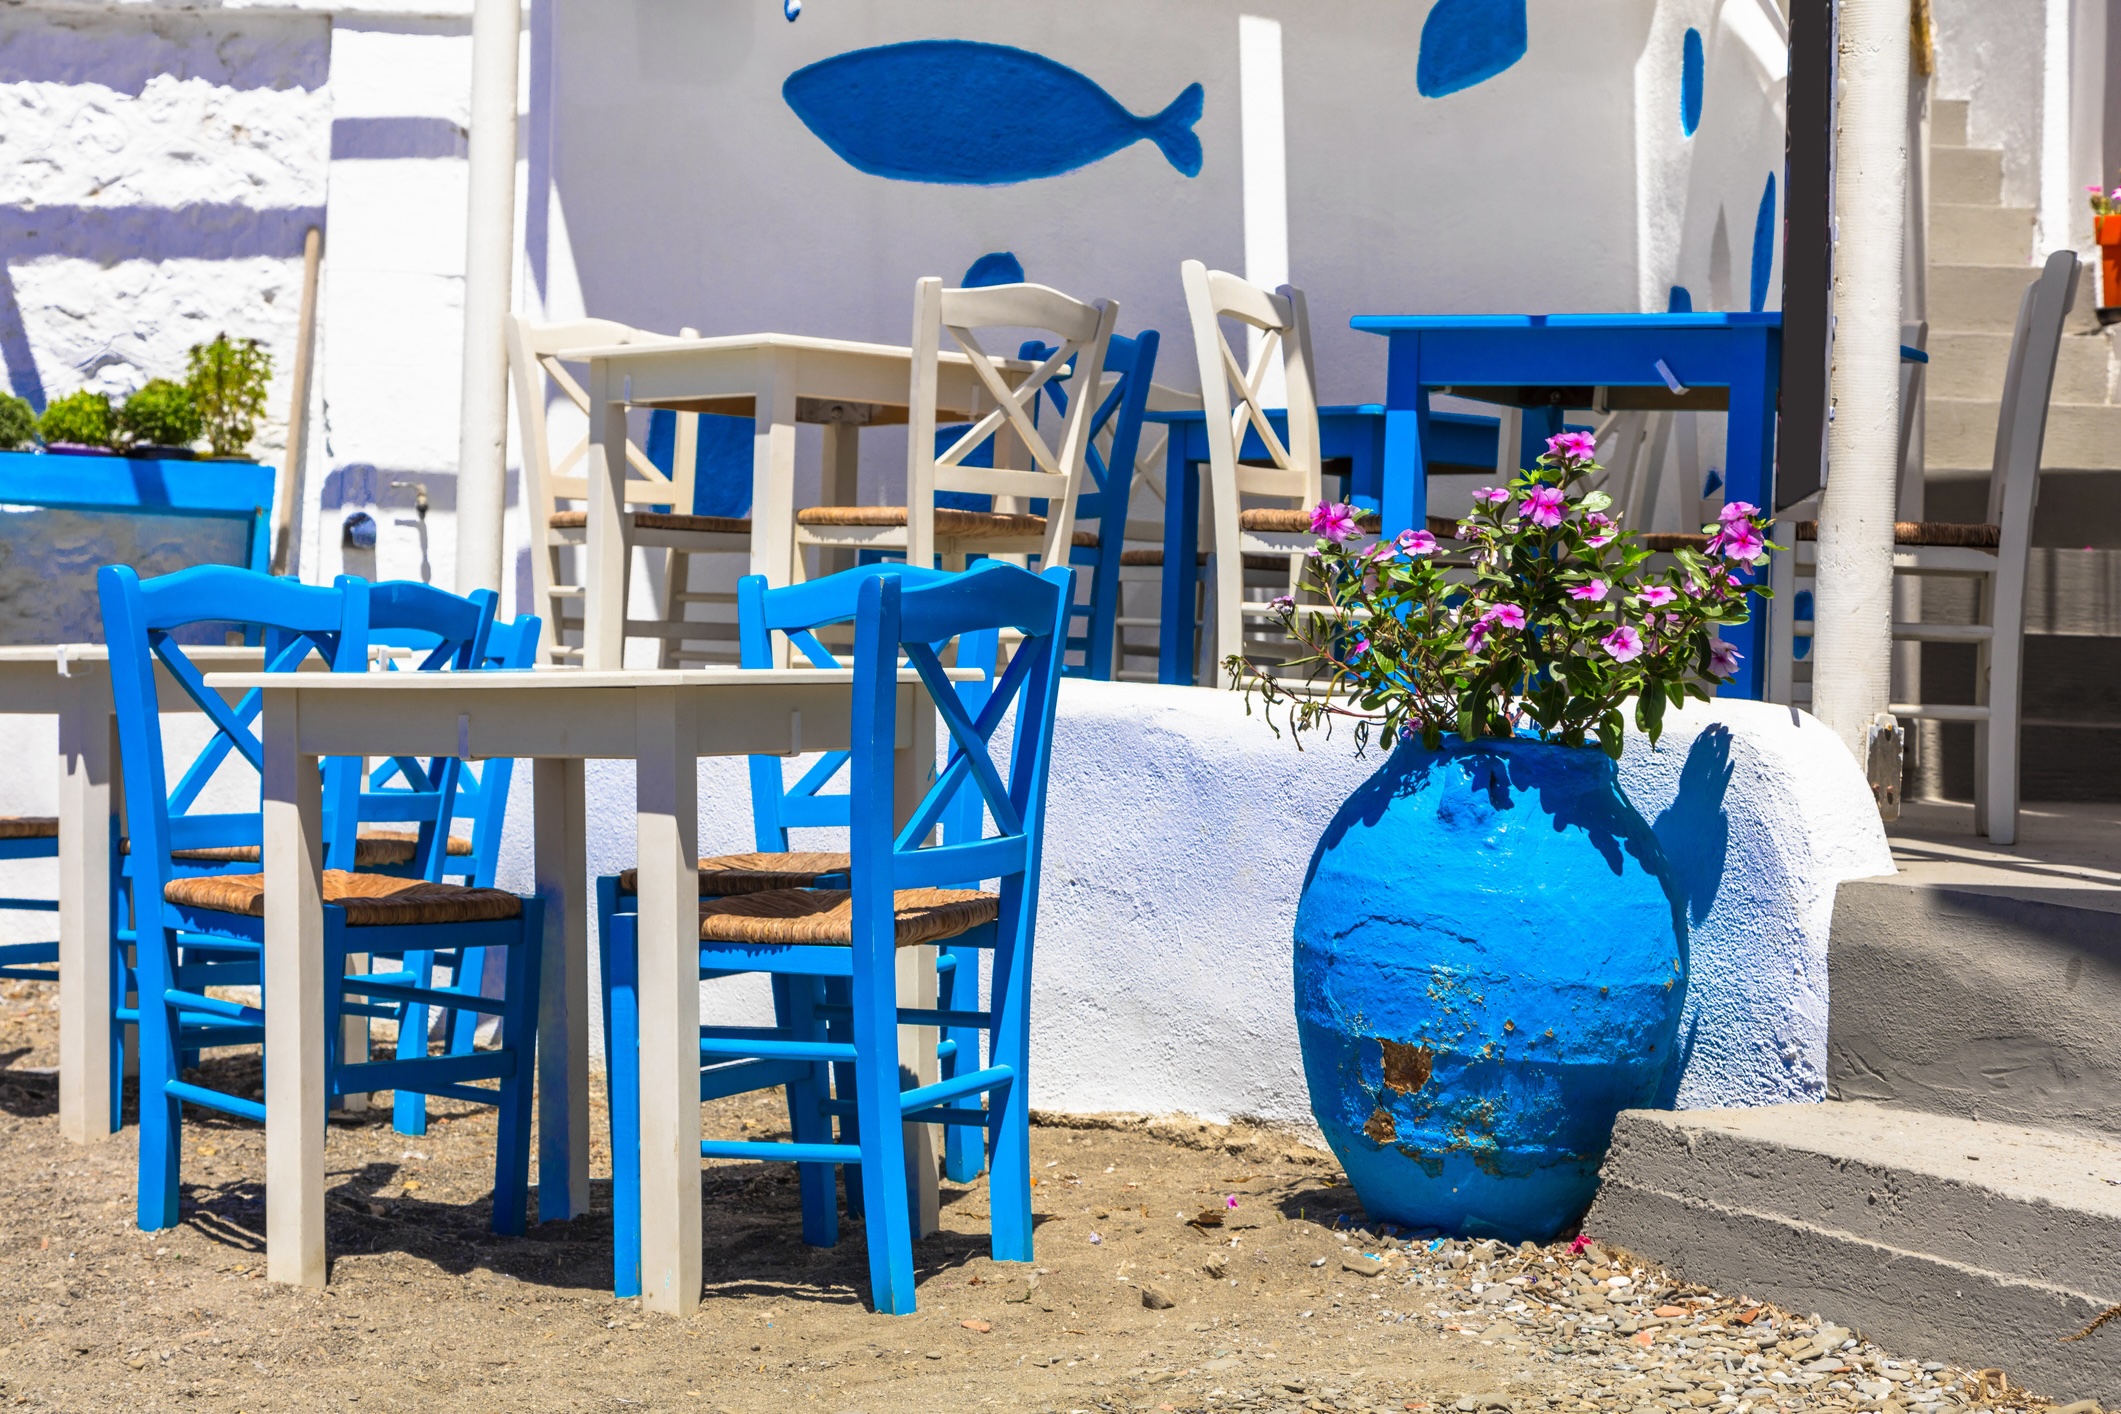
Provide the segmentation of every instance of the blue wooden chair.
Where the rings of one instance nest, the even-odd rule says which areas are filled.
[[[882,567],[764,593],[769,615],[808,626],[853,619],[856,639],[852,747],[848,755],[851,865],[848,889],[783,889],[701,901],[701,969],[712,974],[771,973],[781,994],[776,1026],[702,1028],[702,1100],[785,1085],[791,1108],[793,1142],[703,1141],[702,1156],[798,1162],[805,1242],[830,1246],[837,1238],[834,1165],[859,1165],[875,1309],[899,1315],[915,1309],[902,1123],[938,1123],[984,1130],[990,1167],[991,1253],[996,1260],[1032,1260],[1027,1073],[1030,968],[1051,733],[1072,588],[1065,566],[1035,576],[1010,564],[989,563],[943,579]],[[637,915],[612,917],[609,967],[616,1263],[619,1288],[639,1287]],[[952,741],[947,763],[901,829],[895,826],[893,758],[901,661],[915,668]],[[929,1010],[898,1005],[895,949],[942,942],[994,952],[994,981],[986,1010],[965,996]],[[897,1026],[974,1028],[989,1040],[987,1063],[913,1090],[901,1090]],[[968,711],[944,671],[936,645],[1005,629],[1023,637],[982,707]],[[978,840],[924,845],[964,789],[977,792],[998,833]],[[993,732],[1013,711],[1015,722],[1006,776],[990,755]],[[954,886],[961,880],[1000,879],[998,894]],[[831,1119],[860,1122],[834,1140]]]
[[[703,858],[699,864],[702,897],[726,896],[784,888],[847,888],[851,857],[844,851],[792,851],[789,831],[800,828],[847,828],[851,822],[850,795],[827,790],[848,764],[849,752],[827,752],[792,784],[786,780],[783,758],[757,755],[749,759],[755,852]],[[780,633],[815,668],[844,666],[811,630],[822,626],[802,619],[805,603],[776,608],[763,576],[746,576],[738,585],[739,621],[744,667],[761,670],[777,666],[775,635]],[[957,666],[983,668],[983,678],[953,684],[967,712],[978,714],[992,689],[999,651],[999,632],[983,631],[962,636],[956,650]],[[955,998],[977,998],[981,972],[979,950],[945,945],[938,950],[938,993],[946,1010]],[[634,911],[636,876],[630,871],[597,880],[598,937],[604,976],[610,976],[611,919],[618,913]],[[943,822],[945,840],[977,840],[983,829],[983,805],[976,791],[960,790]],[[971,1182],[983,1168],[981,1147],[960,1129],[946,1135],[944,1171],[955,1182]],[[938,1043],[939,1063],[947,1076],[967,1060],[976,1063],[982,1034],[975,1028],[945,1027]],[[858,577],[881,573],[908,574],[902,563],[880,563],[845,572]],[[612,1054],[611,989],[604,989],[607,1068],[618,1063]],[[929,569],[911,573],[923,585],[951,578],[944,571]],[[850,1187],[850,1208],[860,1212],[859,1189]],[[841,612],[827,622],[844,623],[848,616]],[[613,1115],[615,1152],[619,1124]]]
[[[369,586],[356,578],[326,590],[226,567],[199,566],[143,583],[128,566],[105,566],[98,575],[133,842],[131,891],[136,930],[141,1105],[139,1226],[154,1231],[177,1223],[183,1104],[263,1121],[265,1105],[182,1078],[180,1056],[205,1047],[261,1044],[264,1009],[209,995],[212,988],[262,985],[264,890],[261,874],[186,875],[174,865],[175,851],[261,846],[262,811],[208,813],[177,807],[203,763],[237,756],[259,769],[263,748],[248,724],[259,712],[251,698],[232,707],[208,687],[174,635],[188,624],[232,620],[258,624],[265,632],[270,670],[291,671],[313,652],[335,672],[367,669]],[[489,890],[328,867],[323,876],[328,1096],[402,1089],[497,1105],[501,1111],[492,1225],[504,1234],[522,1231],[527,1205],[531,1092],[542,924],[539,901]],[[337,1037],[342,1016],[394,1017],[414,1003],[474,1007],[503,1017],[502,1047],[477,1054],[375,1062],[340,1054]],[[473,947],[507,948],[506,995],[490,1002],[392,980],[389,974],[344,974],[350,955],[395,957]],[[215,735],[173,791],[168,787],[154,669],[158,659],[212,724]],[[359,772],[326,768],[324,786],[337,823],[358,812]],[[327,867],[344,853],[328,845]]]
[[[0,860],[55,859],[58,853],[58,820],[54,817],[0,817]],[[58,944],[56,940],[0,945],[0,980],[58,981]],[[0,912],[56,913],[60,907],[56,899],[0,897]]]

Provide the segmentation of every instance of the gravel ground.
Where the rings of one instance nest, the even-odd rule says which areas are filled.
[[[1819,1319],[1688,1286],[1596,1242],[1515,1249],[1370,1230],[1328,1156],[1268,1135],[1189,1123],[1048,1119],[1033,1132],[1039,1264],[997,1265],[984,1256],[985,1184],[946,1187],[943,1233],[916,1246],[921,1313],[896,1320],[870,1315],[859,1224],[830,1252],[801,1246],[792,1168],[709,1162],[704,1195],[707,1288],[700,1312],[675,1321],[610,1298],[608,1188],[592,1214],[505,1240],[486,1231],[493,1133],[492,1111],[439,1102],[427,1136],[396,1135],[382,1113],[335,1118],[328,1141],[331,1286],[304,1292],[262,1281],[262,1130],[195,1111],[188,1118],[183,1223],[148,1235],[132,1227],[134,1130],[87,1149],[58,1138],[51,988],[0,983],[0,1408],[70,1411],[323,1409],[817,1411],[839,1414],[991,1408],[1009,1411],[1381,1410],[1766,1414],[1848,1410],[1951,1414],[1968,1407],[2028,1409],[2046,1402],[1962,1370],[1901,1360]],[[770,1136],[785,1129],[785,1108],[763,1097],[705,1107],[708,1134]],[[239,1090],[258,1078],[253,1058],[207,1059],[212,1082]]]

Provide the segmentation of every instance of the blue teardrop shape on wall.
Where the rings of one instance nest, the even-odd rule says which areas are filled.
[[[1690,313],[1694,311],[1693,298],[1689,289],[1685,286],[1675,285],[1670,288],[1668,298],[1668,313]]]
[[[802,0],[784,0],[784,14],[786,19],[792,23],[798,19],[801,13],[802,5]]]
[[[1424,21],[1416,77],[1418,93],[1434,99],[1471,87],[1506,71],[1526,55],[1528,43],[1525,0],[1438,0]]]
[[[1204,88],[1192,82],[1158,113],[1137,116],[1086,75],[1035,52],[968,40],[920,40],[841,53],[797,70],[783,82],[782,97],[800,120],[839,157],[863,172],[891,179],[948,184],[997,185],[1054,176],[1092,164],[1146,140],[1184,177],[1198,176],[1204,159],[1201,141],[1192,128],[1203,114]]]
[[[1682,130],[1685,135],[1692,136],[1698,128],[1702,113],[1705,58],[1703,42],[1699,30],[1691,27],[1684,34],[1680,96]]]
[[[1775,254],[1777,214],[1776,178],[1771,171],[1767,178],[1756,218],[1752,247],[1749,308],[1753,312],[1765,311]]]
[[[999,251],[984,254],[974,261],[964,274],[961,284],[962,288],[978,288],[1024,283],[1026,279],[1024,268],[1013,252]]]

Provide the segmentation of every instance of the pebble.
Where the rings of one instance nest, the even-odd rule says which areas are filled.
[[[1171,1309],[1175,1304],[1173,1298],[1155,1286],[1144,1284],[1140,1288],[1141,1305],[1151,1310],[1160,1310]]]

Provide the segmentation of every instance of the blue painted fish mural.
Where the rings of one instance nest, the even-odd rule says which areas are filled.
[[[1528,51],[1526,0],[1438,0],[1423,23],[1416,75],[1417,91],[1424,97],[1439,98],[1476,85],[1513,67]]]
[[[1172,166],[1188,178],[1198,175],[1204,161],[1200,140],[1192,129],[1203,113],[1202,84],[1192,83],[1160,113],[1137,117],[1087,76],[1044,56],[1013,47],[963,40],[922,40],[846,52],[794,71],[783,84],[784,101],[813,133],[846,162],[865,173],[898,180],[946,184],[999,185],[1055,176],[1101,160],[1145,139],[1155,144]]]

